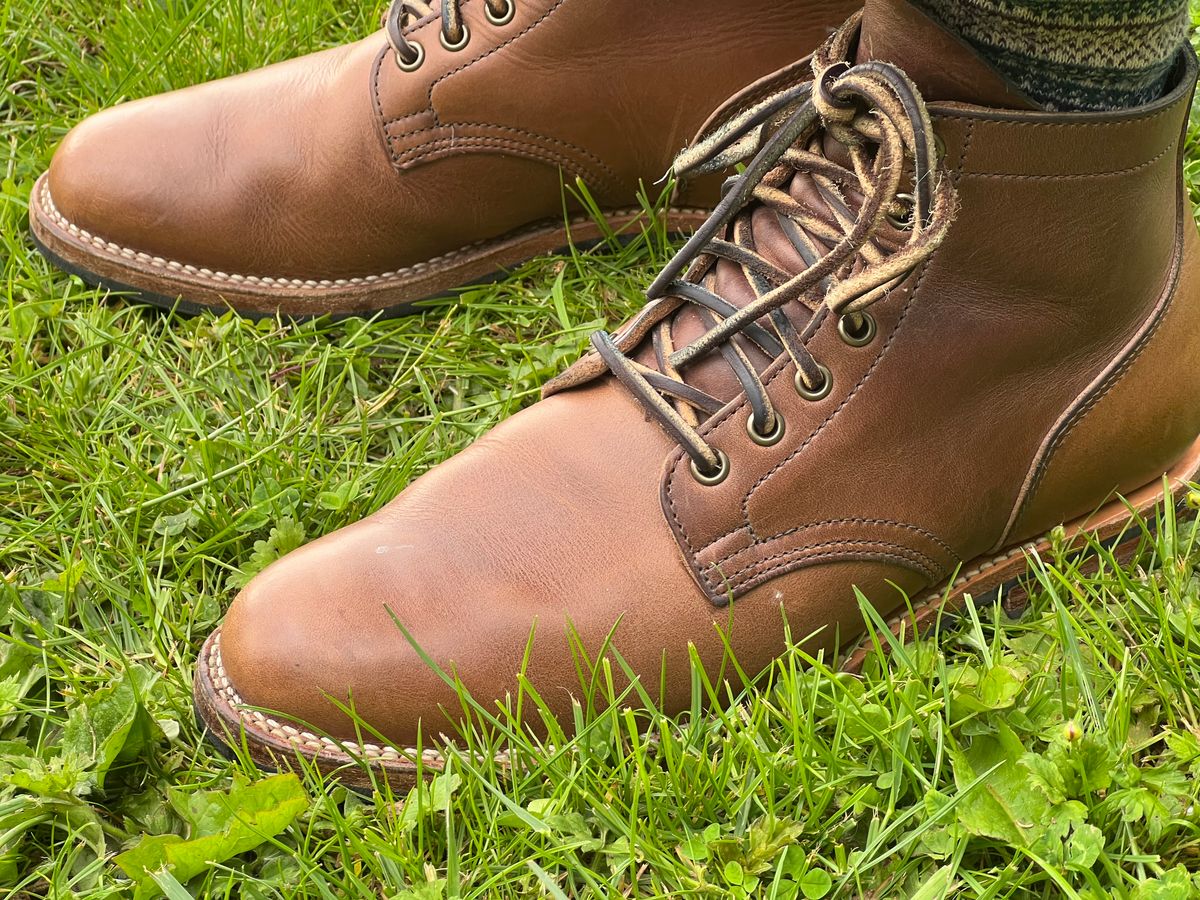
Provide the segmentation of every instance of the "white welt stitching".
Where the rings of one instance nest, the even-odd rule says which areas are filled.
[[[410,763],[418,754],[426,764],[434,768],[444,767],[445,758],[440,752],[430,749],[418,752],[416,748],[398,749],[390,745],[362,744],[349,740],[338,741],[325,736],[320,736],[280,722],[249,706],[234,689],[224,669],[220,651],[220,632],[211,641],[208,658],[209,676],[217,692],[242,723],[264,731],[292,745],[321,753],[340,756],[352,763],[352,754],[371,760],[388,763]],[[1038,543],[1031,541],[1012,548],[961,574],[948,589],[952,591],[986,569],[1027,551],[1036,549]],[[916,613],[937,604],[947,589],[943,588],[918,608]],[[909,616],[905,613],[898,613],[887,620],[887,626],[893,626]],[[499,764],[508,765],[510,753],[503,751],[494,757]]]
[[[351,754],[385,762],[410,762],[419,754],[428,765],[439,767],[445,762],[443,755],[436,750],[428,749],[420,752],[415,748],[398,749],[390,745],[362,744],[349,740],[338,741],[325,736],[320,736],[280,722],[248,706],[233,687],[224,669],[220,651],[220,633],[211,642],[208,661],[210,679],[219,695],[244,724],[267,732],[285,742],[317,752],[342,756],[351,762]],[[507,762],[508,753],[497,754],[497,762]]]
[[[410,278],[426,270],[434,269],[501,239],[482,240],[409,267],[374,275],[336,279],[303,279],[235,274],[195,266],[133,250],[94,235],[71,222],[58,209],[51,194],[48,182],[43,181],[38,200],[41,209],[58,227],[103,252],[171,272],[213,282],[312,290],[350,287],[395,282]],[[706,215],[707,211],[696,208],[679,208],[670,211],[685,215]],[[608,215],[615,217],[633,216],[641,212],[640,208],[614,211]],[[568,220],[571,226],[586,224],[593,219],[583,214]],[[515,237],[538,230],[532,227],[528,231],[502,237]]]
[[[998,555],[989,558],[984,562],[969,570],[963,572],[953,583],[930,594],[927,600],[912,611],[914,615],[939,605],[947,594],[951,594],[967,582],[989,569],[1025,552],[1035,552],[1039,545],[1037,541],[1029,541],[1014,547]],[[884,621],[889,626],[895,625],[910,617],[908,612],[904,611]],[[1050,534],[1048,531],[1044,539],[1049,539]]]

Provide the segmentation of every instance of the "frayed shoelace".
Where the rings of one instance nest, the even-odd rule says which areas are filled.
[[[894,65],[873,61],[853,65],[847,61],[858,22],[855,16],[813,56],[814,81],[786,89],[739,113],[677,159],[672,171],[679,176],[720,170],[753,156],[743,174],[728,183],[723,201],[648,289],[649,303],[617,338],[600,331],[591,339],[601,361],[691,457],[693,475],[704,484],[718,484],[729,472],[729,459],[699,434],[700,421],[720,411],[725,402],[687,383],[683,369],[715,350],[720,353],[737,378],[753,410],[747,428],[757,443],[770,445],[782,437],[784,423],[741,343],[747,340],[773,360],[786,353],[795,367],[795,387],[806,399],[819,400],[830,393],[832,375],[806,347],[827,312],[839,317],[839,330],[848,344],[865,345],[874,336],[875,324],[867,309],[931,255],[945,237],[958,202],[954,188],[939,159],[937,142],[924,101],[907,75]],[[782,270],[755,249],[750,210],[770,210],[807,268],[793,274]],[[756,298],[741,308],[715,293],[715,272],[720,259],[740,267]],[[676,349],[671,338],[674,313],[690,304],[703,315],[708,330],[698,339]],[[819,194],[820,204],[801,203],[786,190],[796,176],[807,176]],[[809,310],[808,324],[799,333],[782,308],[795,301]],[[648,334],[653,338],[655,368],[630,357]],[[849,166],[828,158],[826,139],[836,140]],[[845,199],[847,190],[862,195],[855,211]],[[910,193],[901,190],[906,171],[911,181]]]

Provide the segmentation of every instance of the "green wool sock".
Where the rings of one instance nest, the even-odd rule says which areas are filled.
[[[1033,98],[1054,110],[1111,110],[1141,105],[1162,95],[1178,48],[1186,38],[1190,24],[1186,0],[915,0],[921,6],[962,37]]]

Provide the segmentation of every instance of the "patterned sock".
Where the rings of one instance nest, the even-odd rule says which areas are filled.
[[[1190,25],[1187,0],[915,0],[922,7],[971,44],[994,65],[1034,99],[1055,110],[1109,110],[1141,105],[1162,95],[1178,48],[1186,38]]]

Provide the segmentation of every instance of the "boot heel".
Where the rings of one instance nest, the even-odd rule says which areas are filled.
[[[1131,492],[1126,498],[1113,499],[1095,512],[1066,523],[1057,539],[1051,534],[1015,545],[994,556],[967,564],[952,585],[942,585],[913,605],[911,614],[906,610],[886,620],[892,635],[909,640],[932,629],[943,612],[959,612],[969,594],[979,606],[991,606],[1000,598],[1000,605],[1011,619],[1019,618],[1027,609],[1032,580],[1028,562],[1031,552],[1044,556],[1052,550],[1052,540],[1065,540],[1075,559],[1083,558],[1078,567],[1084,575],[1094,574],[1099,569],[1100,560],[1091,551],[1090,536],[1112,551],[1119,565],[1129,564],[1143,547],[1147,537],[1156,537],[1159,519],[1155,513],[1168,494],[1163,484],[1168,485],[1176,523],[1190,522],[1197,517],[1197,509],[1189,500],[1193,485],[1200,477],[1200,437],[1189,449],[1164,477]],[[871,646],[862,642],[850,649],[842,668],[849,672],[859,672]],[[1139,516],[1149,531],[1128,526]]]

